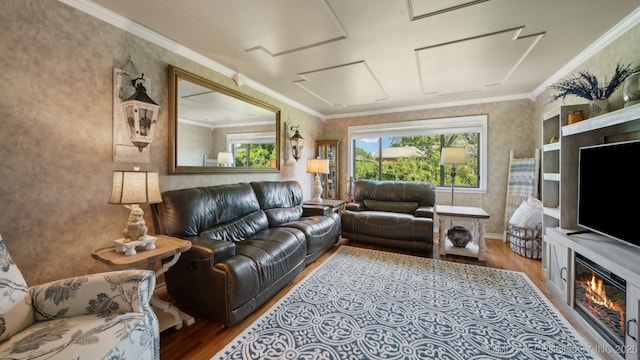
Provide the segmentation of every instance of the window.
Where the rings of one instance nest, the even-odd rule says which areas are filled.
[[[465,166],[456,166],[456,188],[465,188],[471,191],[486,191],[486,153],[487,115],[461,117],[413,121],[349,127],[349,152],[350,156],[349,173],[356,179],[420,181],[429,181],[440,187],[451,187],[451,165],[444,166],[440,165],[441,149],[445,147],[465,147],[467,155]]]
[[[266,168],[275,167],[276,147],[275,136],[275,132],[262,132],[258,133],[251,133],[229,134],[227,137],[227,142],[231,148],[230,149],[233,154],[234,162],[234,166],[239,167]]]

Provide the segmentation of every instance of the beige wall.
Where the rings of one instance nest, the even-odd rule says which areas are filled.
[[[0,84],[0,147],[0,231],[15,261],[23,271],[30,285],[63,277],[108,270],[89,255],[93,249],[109,245],[120,236],[129,212],[124,207],[107,204],[111,186],[111,172],[115,169],[129,169],[137,164],[114,163],[112,159],[112,72],[114,66],[122,66],[129,55],[150,82],[150,96],[163,106],[151,152],[151,164],[141,164],[143,169],[159,171],[161,190],[245,181],[293,179],[300,181],[306,196],[310,197],[313,175],[305,173],[305,158],[313,156],[314,140],[318,138],[342,139],[343,154],[346,154],[346,126],[478,114],[489,114],[488,192],[483,195],[456,193],[456,202],[484,207],[492,216],[488,232],[501,233],[509,149],[514,149],[517,156],[529,155],[539,143],[540,116],[546,106],[541,98],[534,103],[528,100],[502,102],[344,119],[329,119],[323,124],[315,117],[247,87],[237,87],[231,79],[56,1],[34,0],[0,0],[0,62],[3,74]],[[301,161],[286,164],[287,156],[282,154],[282,173],[269,175],[168,175],[167,67],[169,63],[255,97],[282,109],[282,123],[298,125],[307,144]],[[638,31],[634,30],[586,65],[611,71],[618,59],[637,61],[631,54],[638,54]],[[438,195],[438,204],[448,198],[447,193]],[[342,158],[342,172],[346,175],[347,162]],[[282,138],[282,151],[287,150],[286,138]],[[153,228],[151,218],[147,213],[147,223]]]
[[[502,234],[508,167],[509,151],[514,150],[515,157],[529,157],[533,156],[537,143],[536,130],[536,120],[534,116],[534,103],[528,100],[509,101],[454,107],[366,116],[351,118],[339,118],[325,120],[325,129],[324,138],[341,139],[341,150],[345,155],[348,150],[348,127],[353,126],[402,121],[421,120],[484,114],[488,114],[487,194],[464,193],[461,189],[457,189],[455,195],[456,205],[473,206],[480,206],[488,212],[491,217],[487,226],[487,233],[494,234]],[[450,204],[450,191],[439,191],[436,196],[436,204]],[[342,161],[340,165],[342,174],[347,174],[348,165],[347,161]],[[346,189],[346,179],[341,177],[341,188]]]
[[[611,79],[618,61],[623,64],[633,63],[633,66],[640,66],[640,25],[636,25],[607,46],[601,51],[594,55],[575,69],[568,77],[575,74],[580,71],[585,70],[597,76],[602,81]],[[554,91],[547,90],[537,97],[536,102],[536,117],[541,118],[544,113],[564,104],[568,105],[575,104],[586,103],[587,100],[571,96],[563,100],[551,101]],[[610,97],[610,110],[621,109],[624,105],[622,91],[622,86]]]
[[[305,194],[310,199],[313,176],[306,173],[305,160],[311,154],[305,151],[304,158],[285,167],[285,158],[281,158],[282,170],[280,174],[198,175],[168,175],[167,77],[169,64],[191,71],[280,108],[283,121],[299,123],[302,134],[312,145],[321,123],[317,118],[244,86],[237,87],[231,79],[56,1],[34,0],[19,1],[0,0],[0,63],[2,67],[0,86],[0,231],[15,261],[23,271],[29,285],[62,277],[109,270],[89,256],[92,250],[109,245],[121,236],[129,212],[125,207],[107,204],[111,189],[111,172],[116,169],[130,169],[137,164],[112,162],[112,75],[114,66],[122,66],[129,55],[150,82],[149,95],[162,106],[158,127],[151,149],[151,164],[140,164],[142,169],[159,171],[161,190],[247,181],[295,179],[301,182]],[[153,232],[153,224],[148,205],[143,205],[148,225]]]

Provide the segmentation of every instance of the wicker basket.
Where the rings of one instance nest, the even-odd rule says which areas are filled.
[[[542,230],[539,228],[531,228],[521,227],[509,224],[507,233],[511,248],[514,253],[532,259],[541,259],[542,255]]]

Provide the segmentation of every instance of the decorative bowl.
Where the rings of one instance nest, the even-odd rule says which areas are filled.
[[[472,236],[470,231],[461,226],[454,226],[447,231],[447,236],[454,246],[459,247],[465,247],[472,240]]]

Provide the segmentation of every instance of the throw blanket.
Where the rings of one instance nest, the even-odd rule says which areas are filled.
[[[513,154],[511,151],[510,158],[510,164],[504,218],[504,233],[506,242],[506,233],[510,219],[515,210],[520,206],[522,202],[527,200],[529,196],[537,196],[538,158],[529,158],[517,159],[513,158]]]

